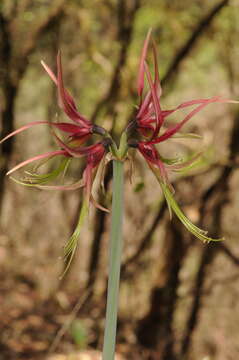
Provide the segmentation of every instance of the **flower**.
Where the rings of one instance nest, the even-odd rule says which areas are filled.
[[[41,121],[31,122],[14,131],[1,140],[0,143],[36,125],[45,124],[49,125],[52,129],[53,135],[59,147],[57,150],[46,152],[23,161],[8,171],[7,176],[33,162],[53,159],[57,157],[61,158],[59,166],[49,173],[45,174],[40,174],[35,171],[31,172],[25,171],[26,176],[21,180],[11,178],[15,181],[25,186],[34,187],[47,190],[76,190],[82,188],[84,189],[84,195],[82,208],[77,226],[71,237],[65,247],[65,256],[69,260],[64,273],[67,271],[76,249],[83,218],[88,211],[90,202],[96,207],[104,211],[109,212],[106,208],[97,203],[92,194],[92,186],[100,163],[103,162],[106,155],[109,151],[112,141],[105,129],[97,125],[93,124],[78,111],[74,100],[64,86],[62,71],[61,56],[59,51],[57,58],[57,77],[52,71],[43,61],[41,63],[44,68],[57,87],[58,93],[58,105],[72,122],[53,122]],[[85,157],[85,168],[83,171],[82,178],[73,184],[59,185],[49,185],[49,182],[56,179],[62,174],[64,175],[72,159]],[[93,134],[99,134],[103,139],[92,145],[86,146],[82,146]],[[55,130],[59,131],[66,138],[59,137]],[[42,165],[41,161],[37,169]]]
[[[139,97],[139,104],[135,118],[129,124],[121,136],[119,148],[105,129],[92,123],[78,111],[76,104],[73,98],[64,86],[60,51],[57,56],[57,75],[42,61],[42,66],[55,84],[57,88],[59,106],[71,122],[53,122],[41,121],[31,122],[14,131],[1,140],[0,143],[19,133],[36,125],[47,124],[52,128],[52,133],[58,146],[57,150],[49,151],[25,160],[8,171],[8,175],[35,161],[40,161],[36,170],[47,160],[61,158],[58,167],[46,174],[40,174],[36,171],[31,172],[26,171],[23,180],[13,179],[17,182],[26,186],[49,190],[74,190],[83,188],[83,195],[82,207],[76,228],[65,247],[65,256],[69,261],[65,270],[67,270],[75,252],[83,219],[88,211],[90,202],[103,211],[109,211],[97,203],[92,194],[92,186],[100,164],[104,167],[107,153],[111,153],[110,159],[116,158],[121,161],[126,160],[128,148],[132,147],[139,151],[158,180],[168,205],[170,213],[174,212],[189,231],[203,241],[216,241],[222,239],[213,239],[207,236],[205,232],[193,224],[182,211],[173,196],[174,191],[169,179],[169,170],[177,171],[194,163],[202,153],[197,154],[187,161],[183,161],[179,159],[167,159],[162,157],[158,150],[157,145],[175,136],[190,119],[208,105],[214,103],[237,102],[217,96],[207,99],[197,99],[184,102],[173,109],[167,110],[162,109],[161,102],[162,92],[158,70],[157,53],[155,44],[151,37],[152,30],[149,30],[143,46],[140,60],[137,84],[137,90]],[[85,158],[85,166],[81,179],[72,184],[51,185],[50,182],[57,179],[60,175],[64,175],[71,161],[82,157]],[[175,125],[169,127],[165,126],[167,117],[179,110],[194,107],[182,120]],[[152,76],[146,60],[150,43],[152,44],[154,72]],[[98,142],[91,145],[85,145],[88,139],[92,139],[92,134],[97,134],[102,137]],[[145,92],[145,77],[148,83],[148,90]]]
[[[152,78],[146,59],[152,30],[150,29],[145,40],[141,55],[138,75],[137,88],[140,101],[135,120],[131,121],[127,128],[129,136],[128,145],[137,149],[144,158],[152,171],[158,180],[167,202],[171,214],[173,209],[174,212],[190,232],[203,241],[220,240],[222,239],[213,239],[206,236],[206,232],[196,227],[183,213],[173,197],[173,188],[169,181],[168,169],[176,171],[184,168],[194,163],[202,153],[198,153],[189,160],[183,162],[176,159],[163,159],[155,145],[165,141],[171,138],[180,131],[184,124],[188,122],[191,118],[208,105],[212,103],[237,103],[237,101],[222,98],[221,96],[217,96],[207,99],[199,99],[187,101],[170,110],[163,110],[160,103],[162,92],[159,78],[156,47],[153,40],[152,45],[154,65],[154,78]],[[197,106],[192,110],[177,124],[168,128],[161,133],[161,129],[165,124],[165,119],[170,115],[180,109],[191,107],[192,106]],[[145,75],[150,89],[144,93],[144,83]]]
[[[66,141],[61,140],[53,130],[53,134],[60,148],[59,150],[44,153],[33,157],[20,163],[7,172],[8,176],[17,170],[35,161],[46,159],[48,160],[60,156],[69,159],[86,156],[86,167],[84,171],[82,180],[70,185],[42,185],[56,178],[60,173],[65,171],[69,161],[62,161],[59,168],[46,176],[28,172],[28,176],[23,181],[15,180],[26,186],[33,186],[50,190],[74,190],[82,187],[86,188],[87,199],[92,201],[97,207],[106,210],[98,204],[93,198],[91,194],[92,183],[95,171],[101,161],[108,150],[111,140],[107,137],[98,143],[87,147],[81,147],[94,132],[104,137],[107,134],[104,128],[93,124],[78,111],[74,100],[64,86],[62,72],[61,56],[59,51],[57,58],[57,77],[52,71],[42,60],[41,63],[44,68],[57,87],[58,91],[58,102],[60,107],[73,123],[61,122],[53,122],[41,121],[31,122],[14,131],[1,140],[0,143],[21,132],[36,125],[42,124],[46,124],[68,135]]]

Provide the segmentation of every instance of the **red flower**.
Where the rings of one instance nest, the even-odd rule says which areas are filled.
[[[28,172],[28,177],[21,181],[16,181],[28,186],[33,186],[50,190],[73,190],[84,187],[85,189],[87,201],[92,201],[98,207],[105,210],[93,199],[91,192],[93,182],[96,170],[98,166],[108,150],[111,140],[107,137],[95,144],[90,146],[82,147],[82,143],[86,141],[94,132],[102,136],[108,135],[104,128],[93,124],[82,115],[78,111],[74,100],[64,86],[62,74],[62,67],[60,53],[58,53],[57,60],[57,77],[52,71],[43,61],[41,62],[44,68],[56,85],[58,90],[58,102],[60,107],[73,123],[61,122],[53,122],[39,121],[29,123],[14,131],[1,140],[0,143],[21,132],[35,125],[43,124],[47,124],[65,134],[69,136],[64,141],[53,132],[55,138],[60,148],[59,150],[44,153],[33,157],[18,164],[7,173],[8,176],[15,171],[35,161],[46,159],[51,159],[60,156],[69,160],[73,158],[86,157],[86,166],[81,180],[73,184],[67,185],[45,185],[48,181],[53,179],[66,169],[68,162],[64,162],[55,170],[47,176],[43,176]]]
[[[170,138],[178,132],[180,131],[184,124],[190,120],[194,115],[210,104],[217,102],[221,103],[226,102],[236,102],[217,96],[207,99],[199,99],[187,101],[170,110],[163,110],[160,103],[162,91],[160,83],[158,68],[157,55],[155,43],[152,40],[152,44],[154,67],[154,77],[153,79],[146,61],[147,54],[151,36],[151,30],[149,30],[142,50],[139,67],[137,91],[140,98],[140,103],[135,120],[129,124],[128,129],[134,130],[146,139],[138,141],[129,141],[129,146],[137,147],[139,151],[147,161],[152,169],[158,168],[162,182],[169,184],[168,183],[168,178],[167,171],[164,164],[164,159],[162,159],[154,145],[162,142]],[[164,123],[166,118],[177,110],[189,107],[197,105],[184,119],[177,124],[168,128],[160,135],[160,131]],[[144,82],[145,74],[148,82],[149,90],[144,94]],[[172,169],[179,169],[179,168],[189,164],[188,162],[171,166]]]
[[[135,120],[131,121],[127,128],[128,136],[135,136],[135,139],[128,139],[128,145],[138,150],[147,162],[148,165],[158,180],[168,205],[171,216],[173,211],[189,231],[194,235],[205,242],[221,240],[223,239],[213,239],[206,236],[206,232],[196,226],[186,217],[173,197],[173,189],[169,182],[167,168],[174,170],[179,170],[192,164],[201,154],[199,153],[188,161],[182,162],[177,159],[166,159],[161,157],[155,145],[167,140],[180,131],[184,124],[188,122],[191,118],[208,105],[212,103],[222,103],[226,102],[237,103],[237,101],[233,101],[217,96],[207,99],[198,99],[184,102],[171,110],[163,110],[160,101],[162,91],[159,78],[156,49],[154,42],[152,42],[154,66],[154,76],[152,77],[148,66],[146,60],[151,34],[151,29],[148,33],[142,50],[139,67],[137,91],[140,98],[139,105]],[[165,119],[174,112],[180,109],[189,107],[196,106],[180,122],[175,125],[168,128],[161,133],[160,132],[163,125],[165,126]],[[145,75],[147,79],[149,88],[144,95],[144,84]]]

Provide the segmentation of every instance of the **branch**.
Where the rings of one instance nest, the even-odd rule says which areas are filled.
[[[220,249],[234,264],[234,265],[239,266],[239,257],[238,257],[234,254],[233,253],[224,243],[220,243],[219,245]]]
[[[98,267],[100,258],[100,251],[104,230],[105,232],[105,226],[106,212],[100,211],[102,210],[96,210],[95,223],[94,228],[95,228],[93,241],[92,242],[90,257],[88,268],[88,279],[86,287],[86,289],[88,289],[95,283],[96,277],[98,271]],[[112,178],[112,168],[111,163],[107,168],[107,169],[104,182],[106,192],[109,186],[110,182]],[[100,199],[99,203],[102,203],[103,199]]]
[[[26,68],[26,59],[34,50],[39,39],[41,35],[49,29],[63,14],[65,2],[65,0],[59,0],[55,1],[55,6],[54,6],[49,10],[47,15],[41,20],[35,28],[30,31],[29,32],[29,37],[26,39],[25,44],[20,55],[20,60],[18,68],[19,76],[20,77],[22,76]]]
[[[130,11],[127,11],[127,6],[126,0],[119,0],[118,5],[118,21],[119,27],[118,32],[118,36],[121,46],[119,57],[112,75],[110,83],[109,88],[106,94],[99,102],[96,106],[91,118],[92,122],[95,122],[101,110],[107,105],[107,113],[111,112],[118,97],[121,87],[120,85],[121,81],[121,74],[122,70],[125,65],[127,59],[128,51],[131,42],[133,31],[134,20],[136,13],[140,6],[140,0],[134,0],[134,3]]]
[[[191,36],[182,46],[178,52],[174,57],[171,62],[168,69],[165,74],[161,79],[161,83],[164,88],[169,85],[172,79],[176,74],[178,69],[182,62],[192,50],[201,36],[207,29],[211,24],[216,15],[220,12],[220,10],[228,4],[230,0],[223,0],[213,8],[209,14],[199,22]],[[136,110],[133,109],[128,118],[128,122],[135,117]],[[135,91],[132,96],[134,103],[137,99],[137,95]],[[165,95],[165,89],[164,92]]]
[[[212,22],[213,20],[220,11],[228,4],[230,0],[223,0],[217,4],[199,23],[195,29],[191,36],[181,48],[176,55],[172,61],[166,73],[162,79],[161,83],[164,85],[169,82],[178,69],[181,63],[193,48],[200,37],[206,30]]]
[[[1,67],[0,76],[0,80],[1,82],[4,77],[4,79],[6,78],[6,74],[9,68],[9,64],[11,55],[11,51],[10,36],[8,28],[9,23],[7,19],[5,18],[1,12],[0,13],[0,63]],[[6,71],[4,71],[4,68],[6,68]]]
[[[196,326],[201,305],[202,299],[202,294],[208,266],[211,264],[215,254],[215,247],[210,247],[206,246],[203,250],[200,263],[199,268],[195,282],[194,294],[193,303],[191,308],[190,313],[186,327],[184,338],[183,337],[180,357],[184,358],[187,353],[192,340],[193,332]]]
[[[160,254],[163,258],[163,265],[159,266],[157,278],[156,282],[150,292],[150,305],[149,310],[145,316],[138,323],[136,332],[139,342],[145,347],[156,350],[159,358],[165,360],[175,360],[176,356],[174,347],[175,341],[175,334],[173,324],[174,316],[174,312],[177,304],[178,294],[177,290],[180,282],[179,274],[185,254],[186,246],[181,225],[177,220],[172,222],[170,221],[167,222],[167,239],[164,239],[164,254]]]
[[[140,266],[139,261],[145,250],[151,246],[153,237],[153,234],[160,222],[163,218],[164,213],[167,208],[166,201],[164,200],[159,209],[153,221],[151,226],[143,237],[139,243],[139,245],[135,252],[127,259],[125,261],[122,265],[121,270],[121,280],[124,281],[128,278],[129,274],[129,272],[128,268],[131,264],[135,263],[134,271],[132,272],[137,272],[137,268]]]
[[[239,260],[223,243],[212,246],[213,244],[204,248],[201,259],[201,261],[196,279],[195,286],[194,298],[187,324],[184,338],[182,342],[181,355],[184,358],[189,348],[192,339],[193,331],[196,327],[198,316],[201,306],[202,292],[208,266],[211,264],[215,256],[219,250],[223,251],[238,267]],[[221,217],[221,213],[224,205],[228,198],[229,188],[228,184],[229,184],[230,177],[235,167],[231,167],[225,166],[222,174],[208,190],[204,194],[201,208],[201,212],[204,216],[203,220],[205,220],[208,216],[206,209],[214,198],[214,202],[210,209],[212,225],[211,226],[214,231],[216,236],[218,236],[220,231]],[[239,153],[239,146],[238,141],[239,133],[238,114],[234,120],[234,125],[231,134],[231,142],[229,147],[230,153],[230,160],[235,160]]]

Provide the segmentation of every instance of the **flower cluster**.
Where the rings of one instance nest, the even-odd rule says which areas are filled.
[[[26,172],[26,176],[22,181],[14,180],[26,186],[33,186],[41,189],[54,190],[75,190],[84,187],[84,201],[78,224],[65,249],[66,256],[71,260],[77,245],[77,240],[82,222],[83,215],[87,212],[90,202],[102,210],[108,211],[97,203],[92,195],[92,186],[100,163],[104,161],[107,153],[111,153],[111,159],[116,157],[122,161],[127,157],[128,148],[134,148],[139,151],[158,180],[169,207],[170,212],[174,212],[189,231],[203,241],[222,240],[209,238],[204,231],[193,224],[184,214],[174,199],[172,186],[169,180],[168,171],[182,169],[192,164],[201,155],[198,154],[185,163],[179,160],[162,158],[156,145],[173,137],[191,118],[208,105],[214,103],[237,102],[217,96],[207,99],[198,99],[184,102],[172,110],[163,110],[160,101],[162,91],[159,78],[156,47],[151,37],[151,29],[145,40],[140,59],[137,88],[139,99],[139,104],[135,118],[131,120],[121,137],[121,144],[119,149],[106,130],[100,126],[93,124],[78,111],[74,99],[64,87],[60,52],[57,57],[57,77],[52,71],[42,60],[42,65],[58,89],[58,105],[64,112],[71,122],[54,122],[38,121],[29,123],[7,135],[0,143],[19,133],[36,125],[45,124],[51,127],[53,135],[60,149],[35,156],[22,162],[8,172],[9,174],[35,161],[51,159],[57,157],[61,158],[60,165],[54,171],[43,175],[36,172]],[[49,182],[58,178],[60,174],[65,173],[70,162],[74,158],[83,158],[87,159],[81,180],[69,185],[48,185]],[[165,119],[177,110],[194,107],[183,119],[175,125],[167,128],[165,124]],[[152,76],[146,60],[150,44],[152,47],[154,71]],[[96,144],[84,146],[86,142],[91,139],[93,134],[97,134],[102,138]],[[145,77],[149,85],[145,91]]]

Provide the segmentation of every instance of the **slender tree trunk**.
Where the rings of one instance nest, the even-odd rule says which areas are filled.
[[[1,105],[0,109],[1,123],[1,138],[6,135],[14,129],[14,116],[15,104],[18,93],[20,82],[24,75],[28,65],[27,59],[33,52],[35,50],[38,39],[53,26],[61,20],[63,14],[64,0],[54,0],[52,8],[49,9],[48,17],[46,16],[42,19],[28,31],[28,36],[24,39],[23,46],[20,53],[16,53],[14,41],[14,35],[12,32],[12,23],[14,20],[14,13],[11,18],[5,18],[1,5],[0,6],[0,69]],[[10,139],[1,145],[0,172],[0,211],[1,213],[4,189],[4,178],[9,166],[9,162],[13,149],[13,139]],[[15,31],[18,31],[18,24],[15,24]],[[21,27],[21,23],[19,20],[19,24]]]
[[[2,121],[2,128],[1,137],[5,136],[13,130],[14,126],[14,111],[16,98],[18,89],[18,85],[13,85],[9,79],[8,79],[4,85],[3,89],[3,93],[4,101],[5,105],[1,115]],[[0,179],[0,213],[1,211],[3,197],[3,194],[5,175],[7,171],[10,158],[13,150],[14,139],[12,138],[2,144],[1,156]]]
[[[185,253],[185,243],[181,232],[180,225],[177,220],[174,222],[169,222],[167,228],[167,239],[165,239],[165,254],[161,254],[165,262],[163,266],[160,266],[157,284],[154,287],[151,292],[150,309],[147,315],[138,323],[137,334],[138,339],[141,345],[152,350],[157,350],[158,356],[159,359],[168,360],[172,360],[177,359],[174,350],[174,346],[173,317],[177,299],[177,291],[179,280],[179,272]]]

